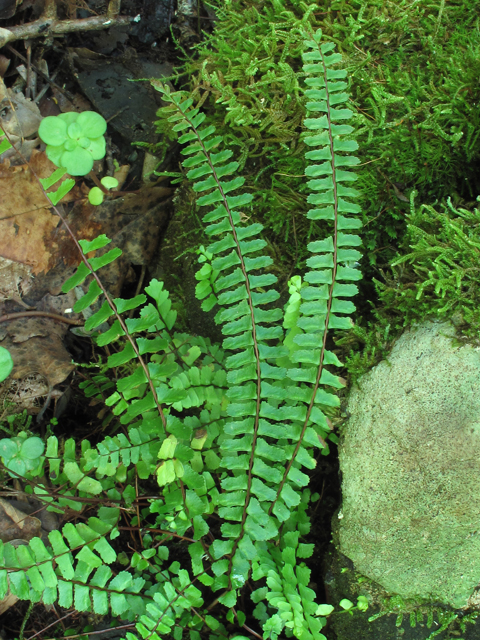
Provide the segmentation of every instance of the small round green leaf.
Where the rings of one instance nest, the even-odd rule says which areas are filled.
[[[10,374],[13,368],[13,360],[8,350],[3,347],[0,347],[0,382],[6,379]]]
[[[87,137],[80,137],[78,140],[78,144],[82,147],[86,149],[90,146],[91,142],[91,140]]]
[[[26,471],[26,466],[25,461],[18,457],[14,457],[6,463],[6,467],[13,472],[21,476],[24,476]]]
[[[113,189],[117,187],[119,183],[117,179],[113,177],[108,176],[104,176],[101,180],[102,185],[106,187],[108,189]]]
[[[47,145],[46,150],[46,154],[50,161],[58,167],[61,167],[61,158],[64,152],[65,152],[65,148],[63,144],[59,146],[55,146]]]
[[[0,440],[0,456],[6,461],[10,460],[14,456],[18,453],[18,447],[15,441],[9,438],[5,438]]]
[[[73,151],[77,148],[78,144],[76,140],[72,139],[67,139],[64,144],[63,146],[66,151]]]
[[[91,111],[86,111],[79,114],[77,121],[78,125],[82,128],[83,135],[91,139],[103,136],[106,131],[107,125],[106,120],[98,113]]]
[[[317,615],[323,616],[327,616],[331,614],[334,610],[334,606],[326,604],[322,604],[320,605],[319,605],[315,613]]]
[[[362,595],[357,597],[357,609],[360,611],[366,611],[368,608],[369,604],[368,600],[364,595],[363,597]]]
[[[43,455],[45,447],[44,442],[38,437],[34,436],[26,439],[23,444],[20,451],[20,455],[21,457],[33,460]]]
[[[89,192],[88,197],[89,202],[93,205],[97,206],[101,204],[103,204],[102,203],[104,199],[104,195],[101,189],[97,187],[92,187]]]
[[[47,144],[55,146],[63,145],[67,137],[67,125],[65,121],[54,116],[47,116],[41,121],[38,132],[41,139]]]
[[[342,599],[339,603],[340,607],[343,609],[348,611],[350,609],[354,607],[354,603],[347,599]]]
[[[76,121],[80,113],[76,112],[68,112],[60,114],[56,117],[64,121],[67,125],[67,127],[71,124]]]
[[[82,137],[82,130],[80,126],[77,121],[75,121],[68,126],[68,136],[71,138],[76,140]]]
[[[105,139],[102,135],[102,137],[91,139],[89,145],[87,149],[92,156],[94,160],[98,160],[104,158],[106,151],[106,144]]]
[[[70,175],[75,176],[80,176],[87,175],[93,167],[93,159],[91,154],[86,150],[78,147],[73,151],[65,151],[61,158],[61,166],[65,168]]]

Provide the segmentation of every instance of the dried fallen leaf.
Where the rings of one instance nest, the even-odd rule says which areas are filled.
[[[36,103],[31,100],[26,98],[21,92],[17,93],[10,89],[6,89],[2,79],[0,77],[0,108],[2,112],[2,129],[8,133],[15,143],[23,138],[26,138],[34,134],[38,131],[38,127],[42,119],[42,116]]]
[[[41,522],[39,518],[28,515],[16,508],[6,500],[0,498],[0,540],[7,542],[19,538],[23,540],[28,541],[35,537],[41,536]]]
[[[19,298],[28,293],[32,282],[32,277],[31,268],[25,264],[20,262],[16,262],[0,257],[0,303],[6,300]]]
[[[59,223],[59,218],[49,208],[49,204],[45,197],[32,172],[33,171],[41,178],[49,177],[56,168],[43,152],[33,151],[29,166],[8,167],[0,164],[0,201],[2,205],[0,216],[0,256],[9,260],[21,263],[30,267],[34,275],[49,270],[57,261],[56,251],[52,255],[51,238]],[[72,200],[76,195],[72,191],[63,201]]]

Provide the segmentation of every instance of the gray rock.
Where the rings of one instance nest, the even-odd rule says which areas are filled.
[[[340,551],[353,561],[356,570],[380,584],[389,592],[398,594],[405,598],[420,598],[461,609],[479,606],[480,598],[476,590],[480,578],[480,348],[468,345],[459,347],[451,338],[456,333],[451,324],[427,323],[404,334],[395,345],[387,362],[381,363],[361,379],[349,398],[348,411],[351,416],[345,429],[340,450],[343,502],[339,518]]]

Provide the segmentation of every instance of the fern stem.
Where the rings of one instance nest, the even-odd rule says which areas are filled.
[[[147,366],[144,360],[141,356],[135,341],[130,334],[124,321],[118,312],[106,289],[98,276],[90,266],[88,261],[76,237],[65,218],[57,207],[52,203],[37,174],[20,150],[15,148],[16,152],[29,169],[39,186],[45,198],[49,202],[49,207],[53,209],[62,222],[73,241],[81,257],[82,261],[88,269],[102,291],[108,304],[114,313],[133,349],[144,372],[162,422],[164,430],[166,430],[166,419],[161,405],[158,400],[157,394],[154,386]],[[4,131],[4,134],[12,147],[14,146],[8,132]]]
[[[306,415],[299,438],[291,458],[286,466],[282,480],[278,486],[276,498],[272,503],[269,509],[269,515],[271,514],[274,506],[279,497],[287,478],[289,472],[295,460],[302,443],[308,424],[311,412],[314,405],[316,394],[318,390],[323,369],[328,333],[328,328],[333,298],[333,290],[336,282],[337,264],[338,213],[338,200],[334,146],[331,122],[331,109],[328,86],[327,74],[324,55],[319,45],[318,50],[322,58],[324,73],[325,89],[326,93],[327,115],[329,125],[328,129],[329,143],[332,160],[331,161],[334,198],[334,220],[333,243],[334,247],[333,256],[332,282],[330,286],[320,356],[320,360],[314,385],[312,391],[312,397],[307,409]],[[312,39],[314,34],[309,34]]]

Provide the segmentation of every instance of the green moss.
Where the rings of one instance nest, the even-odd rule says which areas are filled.
[[[456,327],[458,340],[480,341],[480,209],[471,204],[466,208],[453,205],[451,199],[437,206],[427,205],[415,206],[413,193],[410,213],[406,217],[406,232],[398,253],[386,269],[381,270],[382,279],[374,279],[379,299],[379,305],[372,310],[373,320],[365,321],[359,317],[355,327],[336,341],[336,345],[344,351],[343,356],[351,381],[355,382],[373,366],[387,357],[392,344],[405,328],[428,319],[450,320]]]
[[[478,9],[472,2],[460,1],[454,4],[403,1],[386,3],[378,0],[371,2],[334,3],[331,28],[333,37],[348,58],[347,68],[352,79],[352,99],[357,108],[358,141],[364,153],[363,163],[370,163],[360,172],[359,189],[364,195],[363,203],[365,218],[364,239],[371,263],[386,264],[403,233],[410,191],[416,190],[422,203],[431,204],[456,193],[465,198],[475,198],[480,189],[475,163],[479,158],[480,92],[478,78],[480,67],[480,39]]]
[[[480,42],[479,17],[475,3],[465,0],[451,3],[403,0],[397,3],[374,0],[368,3],[358,0],[311,4],[299,0],[227,1],[211,0],[217,16],[214,32],[206,36],[171,78],[178,87],[191,90],[208,115],[208,124],[214,124],[237,154],[249,190],[254,194],[255,215],[266,227],[278,275],[285,281],[301,266],[306,256],[305,245],[312,234],[320,238],[322,231],[315,222],[305,220],[306,199],[301,121],[305,114],[305,99],[298,83],[301,23],[323,28],[325,37],[337,43],[348,72],[362,169],[358,183],[364,218],[365,269],[367,283],[375,272],[371,265],[385,267],[395,254],[405,232],[405,221],[410,191],[417,190],[421,201],[428,205],[453,194],[472,199],[480,190],[476,167],[480,150],[480,88],[477,82],[480,70]],[[159,129],[172,138],[176,135],[159,123]],[[177,214],[191,216],[190,212],[179,210]]]
[[[468,0],[452,3],[403,0],[394,3],[381,0],[309,4],[298,0],[228,1],[211,0],[217,16],[214,29],[176,71],[172,79],[177,86],[189,90],[207,114],[207,124],[213,124],[235,152],[254,202],[242,212],[264,223],[269,252],[284,292],[288,278],[303,268],[309,236],[324,237],[319,224],[305,218],[306,199],[301,121],[305,114],[305,99],[299,85],[300,24],[305,23],[322,27],[325,37],[336,42],[347,68],[362,169],[357,183],[363,212],[364,274],[358,305],[364,320],[356,318],[357,328],[339,340],[351,379],[355,380],[387,354],[392,342],[406,326],[429,316],[452,317],[466,334],[478,323],[475,256],[467,252],[453,226],[444,224],[446,213],[438,213],[436,204],[452,195],[455,202],[476,197],[480,190],[478,164],[480,149],[480,34],[478,8]],[[186,189],[176,203],[174,254],[186,253],[203,241],[193,194]],[[476,234],[477,220],[458,211],[454,225],[467,235]],[[157,127],[170,139],[177,137],[169,124],[162,120]],[[424,206],[415,215],[409,210],[412,193]]]
[[[376,282],[383,310],[381,315],[390,317],[397,330],[430,317],[452,320],[462,334],[478,340],[480,321],[480,208],[455,208],[449,198],[446,204],[438,206],[423,205],[418,208],[412,205],[411,213],[407,217],[407,233],[402,246],[403,252],[392,261],[390,271],[386,272],[384,282]]]

